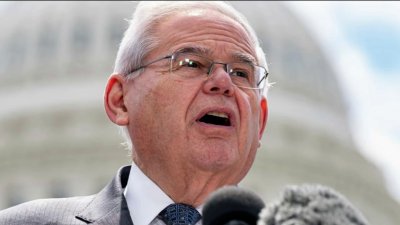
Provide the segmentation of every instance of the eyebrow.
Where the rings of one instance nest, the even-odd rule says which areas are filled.
[[[210,55],[211,51],[207,48],[197,46],[195,47],[185,47],[180,49],[175,52],[177,53],[189,53],[203,55]]]
[[[252,64],[257,65],[257,63],[256,59],[252,56],[248,54],[240,52],[237,52],[233,54],[233,58],[238,61]]]

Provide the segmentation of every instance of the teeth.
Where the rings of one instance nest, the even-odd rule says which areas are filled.
[[[228,115],[226,113],[220,112],[210,112],[206,114],[208,115],[215,116],[224,118],[228,118]]]

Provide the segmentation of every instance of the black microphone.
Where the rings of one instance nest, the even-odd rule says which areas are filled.
[[[320,185],[309,185],[293,186],[286,187],[280,200],[274,203],[268,205],[261,211],[258,225],[367,225],[368,223],[362,214],[342,195],[330,188]]]
[[[254,193],[248,190],[232,186],[227,186],[217,190],[216,192],[212,193],[206,201],[203,208],[202,213],[202,225],[256,225],[258,220],[258,216],[261,211],[265,206],[263,200]]]

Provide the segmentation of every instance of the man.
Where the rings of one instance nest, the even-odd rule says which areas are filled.
[[[209,194],[222,186],[238,184],[248,172],[254,160],[267,120],[267,100],[263,95],[267,77],[266,62],[254,32],[239,12],[223,2],[142,2],[137,7],[132,20],[119,48],[114,71],[107,83],[104,99],[106,113],[112,122],[124,128],[129,139],[132,150],[132,166],[122,167],[111,183],[99,193],[92,196],[57,199],[36,200],[0,212],[0,224],[133,224],[137,225],[160,224],[190,224],[201,223],[200,214],[202,205]]]

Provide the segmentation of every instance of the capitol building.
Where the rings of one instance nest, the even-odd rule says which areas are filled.
[[[108,77],[112,72],[118,46],[136,4],[132,2],[11,2],[0,8],[0,23],[2,30],[0,39],[0,210],[33,199],[95,194],[111,180],[119,167],[130,163],[128,152],[121,144],[123,140],[118,129],[106,116],[103,106],[103,92]],[[348,120],[348,104],[339,84],[337,76],[318,45],[302,23],[282,2],[235,2],[231,4],[244,13],[257,32],[269,62],[270,72],[270,81],[275,83],[268,93],[269,109],[269,121],[254,166],[241,185],[255,191],[267,202],[278,198],[284,187],[291,184],[318,183],[333,187],[347,197],[367,218],[371,224],[388,225],[400,225],[400,205],[388,193],[381,171],[360,153],[354,143]]]

